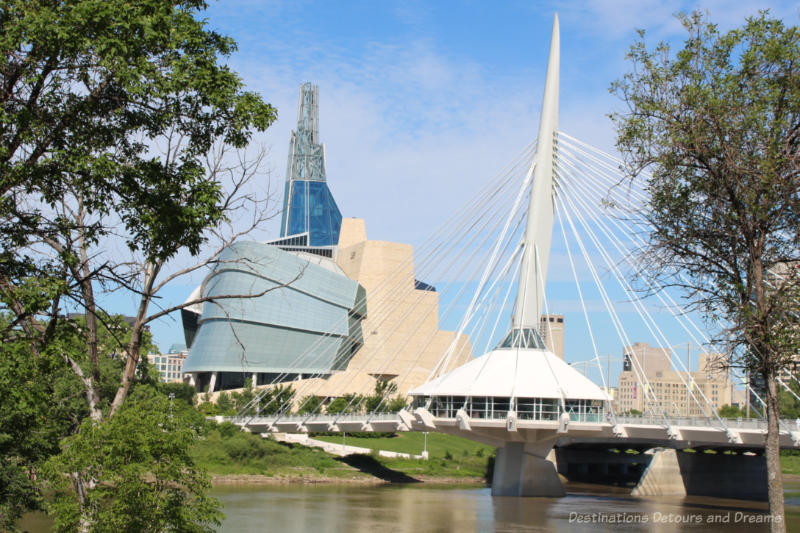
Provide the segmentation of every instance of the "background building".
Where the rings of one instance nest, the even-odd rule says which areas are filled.
[[[564,341],[565,337],[564,326],[564,315],[559,315],[551,314],[549,315],[542,315],[540,318],[539,333],[548,350],[557,355],[560,359],[564,360]]]
[[[184,363],[188,355],[188,351],[184,345],[173,345],[166,354],[148,354],[147,357],[149,363],[155,366],[159,373],[160,382],[183,382],[183,369]]]
[[[652,347],[645,343],[636,343],[624,350],[623,370],[619,376],[618,389],[615,401],[615,408],[620,412],[628,412],[634,410],[645,413],[660,414],[652,406],[654,400],[653,396],[665,413],[670,416],[712,416],[711,409],[715,412],[722,406],[731,404],[733,393],[729,373],[720,366],[720,354],[698,354],[698,371],[692,372],[672,370],[668,349]]]

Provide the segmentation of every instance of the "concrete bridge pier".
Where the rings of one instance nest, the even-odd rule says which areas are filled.
[[[498,446],[492,482],[492,496],[524,496],[557,497],[566,495],[554,463],[546,459],[555,443],[556,438],[532,443],[518,442],[506,442],[502,447]]]
[[[766,466],[766,458],[762,455],[693,453],[670,449],[654,449],[653,458],[641,479],[631,493],[635,496],[659,496],[664,495],[687,496],[701,496],[766,501],[768,497]]]
[[[673,449],[657,449],[652,451],[652,458],[638,483],[630,493],[634,496],[686,496],[687,493],[678,461],[678,452]]]

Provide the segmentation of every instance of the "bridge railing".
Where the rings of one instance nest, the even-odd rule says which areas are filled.
[[[393,421],[400,420],[397,413],[380,413],[378,414],[329,414],[301,415],[263,415],[247,418],[246,423],[250,425],[265,424],[269,425],[278,422],[294,423],[317,422],[368,422]],[[659,416],[635,415],[617,415],[613,421],[619,424],[661,426],[668,425],[674,427],[722,428],[718,420],[707,417],[677,417],[665,419]],[[767,430],[767,425],[765,421],[758,419],[733,419],[726,421],[728,428],[732,429]],[[597,423],[611,423],[612,419],[601,414],[589,413],[570,413],[570,419],[574,422]],[[781,426],[800,431],[795,420],[784,419]],[[237,417],[220,417],[224,420],[235,423],[241,423],[246,421]],[[555,417],[547,419],[539,419],[545,421],[557,421]],[[436,416],[436,418],[447,419],[455,417]],[[527,417],[520,417],[521,420],[531,420]]]
[[[667,423],[671,426],[681,427],[722,427],[720,423],[717,419],[709,417],[671,417],[666,419]],[[616,424],[665,425],[665,420],[662,416],[632,415],[616,415]],[[767,422],[759,419],[729,419],[725,421],[728,428],[737,429],[767,430]],[[794,430],[796,425],[796,421],[784,419],[782,425]]]
[[[247,417],[246,420],[248,424],[261,424],[279,422],[293,423],[316,422],[343,422],[392,421],[399,420],[398,413],[378,413],[376,414],[345,414],[283,415],[276,414]],[[238,417],[223,417],[223,420],[235,423],[246,421]]]

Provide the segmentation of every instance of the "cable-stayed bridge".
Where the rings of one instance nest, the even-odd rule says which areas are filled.
[[[636,252],[646,245],[649,228],[644,208],[647,197],[640,184],[621,180],[618,159],[558,130],[559,26],[555,19],[538,138],[420,249],[417,268],[428,268],[427,279],[437,279],[450,288],[449,307],[440,314],[458,322],[456,335],[422,384],[409,390],[413,405],[395,414],[384,414],[396,391],[389,386],[369,410],[356,404],[364,399],[352,394],[338,413],[331,412],[330,376],[305,375],[296,381],[291,396],[277,394],[268,386],[232,421],[254,432],[441,431],[498,447],[492,487],[493,495],[550,496],[564,493],[559,475],[579,478],[628,476],[633,460],[619,450],[656,450],[636,461],[638,494],[684,493],[759,498],[766,496],[766,476],[762,454],[766,425],[763,420],[726,420],[717,413],[719,389],[699,387],[695,375],[674,348],[664,348],[677,381],[665,391],[641,357],[628,356],[629,372],[642,387],[632,393],[644,416],[617,412],[600,356],[609,345],[633,346],[634,335],[647,334],[658,346],[671,347],[677,335],[718,355],[718,363],[725,363],[725,349],[716,347],[676,296],[657,284]],[[550,315],[554,301],[575,303],[585,321],[584,346],[596,375],[582,374],[554,353],[552,323],[539,317]],[[420,371],[419,358],[407,345],[426,347],[431,341],[413,327],[394,332],[406,339],[372,374],[401,380]],[[390,278],[374,292],[385,291],[384,309],[371,309],[372,328],[390,327],[393,285]],[[785,448],[800,448],[800,427],[782,420],[780,442]],[[574,294],[554,298],[555,280],[573,279]],[[761,399],[745,377],[732,368],[733,376],[743,382],[758,414]],[[288,370],[273,383],[285,383],[287,375],[302,374]],[[403,373],[391,374],[398,360],[405,365]],[[706,367],[703,371],[727,376],[727,371]],[[340,378],[336,385],[346,391],[348,384]],[[484,355],[472,359],[473,348]],[[404,276],[409,265],[400,265]]]

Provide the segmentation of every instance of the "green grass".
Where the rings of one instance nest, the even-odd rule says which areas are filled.
[[[306,477],[310,476],[339,477],[367,476],[382,468],[412,476],[424,476],[458,478],[463,477],[482,477],[486,475],[488,462],[495,451],[491,448],[462,438],[439,434],[428,434],[429,460],[403,459],[390,459],[377,456],[377,451],[363,464],[372,465],[369,469],[360,469],[349,465],[345,462],[318,449],[280,443],[241,431],[231,424],[211,425],[206,436],[193,447],[192,454],[197,464],[215,475],[261,475],[277,477]],[[422,453],[424,436],[420,433],[402,433],[392,437],[358,438],[347,436],[347,444],[378,450],[382,449],[413,454]],[[341,436],[328,436],[321,439],[332,442],[341,443]]]
[[[231,424],[223,424],[209,430],[205,438],[196,443],[191,452],[197,464],[213,474],[223,475],[240,474],[253,474],[271,476],[301,476],[318,474],[330,477],[351,476],[359,472],[320,450],[299,446],[286,445],[252,434],[241,432]]]
[[[464,438],[438,433],[428,433],[427,440],[428,460],[376,458],[386,467],[412,476],[417,475],[440,477],[485,477],[490,458],[495,452],[494,448]],[[422,453],[424,444],[424,434],[415,432],[401,432],[391,436],[377,437],[356,437],[346,436],[345,441],[347,445],[379,450],[383,450],[418,455]],[[314,437],[319,440],[335,443],[342,443],[342,435],[327,435]]]
[[[785,450],[781,452],[781,469],[784,474],[789,474],[800,475],[800,454],[793,450]]]

